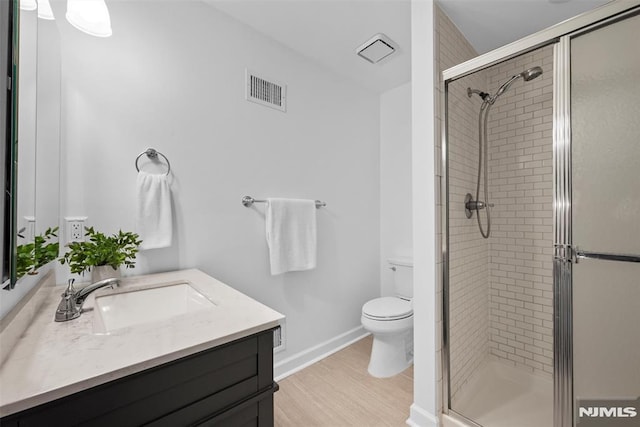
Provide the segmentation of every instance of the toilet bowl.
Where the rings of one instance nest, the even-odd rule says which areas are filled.
[[[369,301],[363,307],[361,321],[364,328],[373,334],[373,344],[368,371],[372,376],[381,378],[393,376],[403,371],[413,363],[413,313],[411,302],[397,297],[384,297]]]
[[[368,371],[372,376],[380,378],[394,376],[409,367],[413,362],[413,309],[411,299],[413,289],[412,276],[412,262],[409,258],[389,260],[390,267],[394,272],[394,288],[396,292],[396,296],[383,297],[374,299],[364,304],[362,308],[361,322],[364,328],[373,335],[373,343]]]

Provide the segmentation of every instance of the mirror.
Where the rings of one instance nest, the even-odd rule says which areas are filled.
[[[13,254],[15,262],[11,262],[14,271],[4,273],[2,278],[10,282],[0,293],[0,319],[38,282],[44,266],[57,258],[59,253],[58,232],[59,217],[60,145],[60,38],[55,20],[39,19],[37,10],[19,10],[18,61],[17,101],[18,125],[18,141],[16,149],[17,164],[14,179],[16,183],[15,199],[11,202],[15,205],[15,218],[11,219],[17,231],[14,248],[9,245],[6,250]]]
[[[16,202],[16,213],[17,235],[16,278],[19,279],[29,272],[34,270],[35,256],[34,252],[35,222],[36,162],[36,133],[37,71],[37,58],[38,24],[37,11],[20,10],[19,17],[19,22],[18,97],[17,187]]]
[[[35,210],[36,215],[35,228],[36,244],[35,251],[36,259],[34,265],[36,273],[41,267],[57,259],[59,251],[59,236],[57,231],[59,226],[60,186],[60,124],[61,76],[60,37],[55,20],[38,19],[37,32],[37,70],[36,151]]]

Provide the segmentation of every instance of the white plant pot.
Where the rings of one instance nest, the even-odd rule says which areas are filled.
[[[91,280],[93,284],[99,281],[111,278],[121,278],[121,273],[119,268],[114,270],[111,266],[107,265],[103,266],[96,266],[91,269]]]

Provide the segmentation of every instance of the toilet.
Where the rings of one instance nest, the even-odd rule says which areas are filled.
[[[372,376],[381,378],[394,376],[409,367],[413,362],[413,308],[412,304],[413,290],[413,260],[409,258],[395,258],[388,260],[389,266],[394,273],[394,290],[395,296],[377,298],[369,301],[363,305],[361,321],[364,328],[373,335],[373,343],[368,371]]]

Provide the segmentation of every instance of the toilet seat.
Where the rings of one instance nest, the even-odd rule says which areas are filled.
[[[381,320],[385,321],[405,319],[413,315],[413,311],[411,301],[406,300],[396,297],[380,297],[365,303],[362,309],[362,315],[367,318],[374,320]]]

